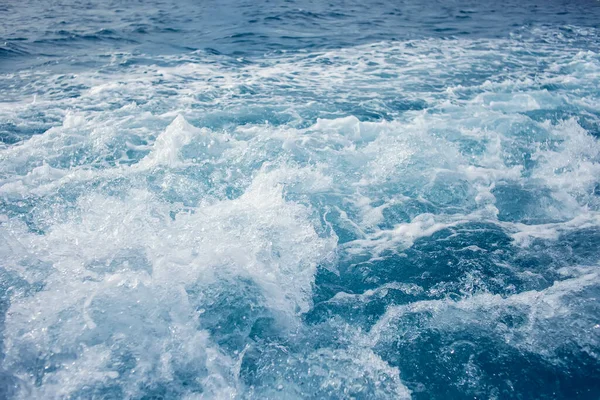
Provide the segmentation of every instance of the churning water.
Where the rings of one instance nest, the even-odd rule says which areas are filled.
[[[362,399],[532,398],[599,399],[600,393],[600,3],[591,0],[553,1],[321,1],[60,1],[8,0],[0,8],[0,398],[15,399]]]

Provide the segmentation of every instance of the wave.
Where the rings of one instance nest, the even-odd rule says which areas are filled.
[[[2,378],[14,398],[186,396],[258,398],[354,397],[407,398],[426,392],[491,397],[511,393],[582,394],[566,383],[569,377],[585,386],[598,362],[596,332],[599,257],[596,244],[600,230],[600,145],[597,138],[600,59],[596,51],[583,49],[577,40],[548,29],[506,39],[436,39],[386,42],[327,51],[282,53],[259,59],[236,59],[211,50],[166,56],[113,53],[96,56],[101,68],[70,73],[49,68],[2,75],[14,85],[6,91],[12,101],[0,103],[0,118],[12,122],[1,129],[16,138],[0,147],[0,241],[3,329]],[[528,387],[522,377],[545,373],[538,386]]]

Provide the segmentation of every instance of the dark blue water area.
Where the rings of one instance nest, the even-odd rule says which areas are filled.
[[[0,5],[0,399],[599,399],[600,393],[600,2],[596,1],[264,1],[9,1]]]
[[[576,26],[597,27],[600,14],[600,6],[593,0],[559,1],[512,1],[500,3],[493,1],[435,1],[424,3],[416,1],[336,1],[332,2],[310,1],[186,1],[139,2],[110,1],[100,2],[74,1],[41,2],[37,1],[5,2],[0,10],[3,21],[0,52],[2,71],[53,62],[64,57],[82,65],[89,56],[108,52],[121,51],[148,54],[178,53],[201,50],[237,57],[259,56],[271,52],[310,51],[343,47],[375,42],[434,37],[504,37],[514,31],[523,31],[538,26]]]

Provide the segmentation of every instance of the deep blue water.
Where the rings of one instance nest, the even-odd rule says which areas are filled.
[[[10,1],[0,4],[0,399],[600,399],[600,4],[596,1],[316,1]]]

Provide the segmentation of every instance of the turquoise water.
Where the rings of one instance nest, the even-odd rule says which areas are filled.
[[[511,399],[599,399],[600,387],[600,3],[593,1],[547,2],[356,2],[352,1],[224,2],[69,2],[12,2],[0,5],[0,375],[0,398],[15,399]]]

